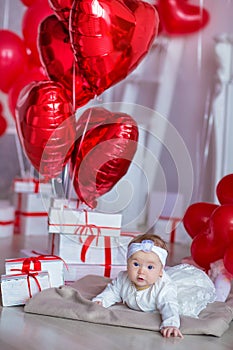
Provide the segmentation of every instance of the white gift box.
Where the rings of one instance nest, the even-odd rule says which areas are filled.
[[[110,236],[120,236],[121,230],[122,214],[112,214],[95,212],[83,210],[77,210],[69,208],[50,208],[49,215],[49,233],[72,234],[76,234]]]
[[[39,292],[45,289],[50,288],[49,276],[47,272],[40,272],[30,275],[26,274],[2,275],[1,278],[1,283],[2,305],[5,306],[9,306],[24,305],[27,301],[30,298]]]
[[[64,269],[64,278],[65,282],[73,282],[82,278],[87,275],[97,275],[111,278],[115,278],[121,270],[126,270],[127,266],[128,265],[107,265],[101,264],[103,265],[91,264],[67,264],[67,268]]]
[[[11,205],[9,201],[5,200],[0,200],[0,238],[3,237],[12,237],[12,236],[14,232],[15,213],[15,209],[13,205]]]
[[[13,191],[16,193],[46,193],[51,195],[52,193],[52,187],[51,183],[45,183],[41,182],[37,179],[29,178],[15,178],[13,184]]]
[[[175,243],[179,243],[187,245],[190,245],[192,241],[191,237],[190,237],[185,229],[181,218],[167,217],[160,217],[157,221],[154,227],[153,232],[158,235],[166,241],[164,242]]]
[[[21,234],[28,235],[47,235],[48,231],[48,210],[50,203],[50,196],[45,194],[41,195],[40,193],[21,193],[21,208],[19,214],[20,218],[19,225],[19,230]]]
[[[31,256],[23,258],[9,259],[5,259],[5,271],[7,275],[13,274],[21,272],[45,271],[49,273],[50,283],[51,287],[58,287],[64,284],[64,261],[58,257],[46,255],[40,255],[32,254]]]
[[[72,263],[78,263],[113,265],[123,265],[126,263],[127,247],[133,236],[134,235],[125,235],[117,237],[109,236],[97,236],[91,235],[87,236],[77,235],[73,235],[50,233],[49,235],[48,246],[49,254],[58,256],[62,258],[67,264]]]

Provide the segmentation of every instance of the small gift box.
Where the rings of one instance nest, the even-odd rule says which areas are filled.
[[[190,245],[192,240],[185,229],[181,218],[167,217],[160,216],[155,225],[153,231],[157,234],[167,242],[172,243],[180,243],[188,245]]]
[[[39,292],[45,289],[50,288],[49,276],[47,272],[38,272],[34,273],[26,274],[28,273],[23,273],[8,275],[1,275],[1,283],[2,305],[5,306],[9,306],[24,305],[27,301],[30,298]]]
[[[51,287],[58,287],[64,284],[64,264],[63,260],[58,257],[54,256],[44,255],[37,255],[32,253],[33,256],[25,257],[26,258],[6,259],[5,262],[5,270],[7,275],[14,274],[18,272],[22,273],[26,273],[30,272],[31,273],[35,271],[45,271],[49,273],[50,283]]]
[[[17,233],[21,233],[21,231],[22,227],[20,226],[21,216],[22,207],[22,201],[26,200],[24,199],[23,198],[23,194],[29,194],[29,193],[38,195],[41,194],[41,197],[46,198],[46,196],[49,197],[52,195],[52,187],[51,183],[44,183],[39,181],[39,179],[29,178],[15,178],[14,182],[13,183],[13,200],[15,208],[15,223],[14,232]],[[41,219],[41,223],[45,220]],[[24,228],[24,223],[23,226]]]
[[[13,184],[13,192],[18,193],[46,193],[51,195],[52,193],[52,188],[51,183],[44,183],[39,180],[40,179],[28,178],[15,178]]]
[[[112,265],[122,265],[126,264],[127,247],[133,236],[134,235],[122,235],[118,237],[108,236],[96,236],[94,235],[84,236],[69,234],[54,234],[50,233],[48,242],[49,254],[60,256],[67,264],[73,263],[75,264],[79,263]]]
[[[14,231],[15,211],[15,209],[13,205],[11,205],[9,201],[5,200],[0,200],[0,238],[3,237],[10,237],[13,235]]]
[[[49,233],[70,234],[111,236],[120,236],[121,228],[122,214],[110,214],[95,212],[84,210],[77,210],[69,208],[50,208],[49,215]]]
[[[115,278],[121,270],[126,270],[127,265],[108,265],[86,264],[67,264],[67,269],[64,270],[64,278],[65,282],[73,282],[87,275],[92,274],[106,277],[111,278]]]
[[[25,235],[47,235],[48,231],[48,210],[50,203],[50,196],[43,194],[43,196],[39,193],[22,193],[21,196],[21,209],[19,213],[20,217],[20,221],[19,225],[20,227],[19,232]]]

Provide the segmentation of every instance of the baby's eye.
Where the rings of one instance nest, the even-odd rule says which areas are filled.
[[[148,269],[151,270],[154,268],[152,265],[148,265]]]
[[[133,262],[133,265],[136,267],[140,266],[139,265],[139,263],[137,262]]]

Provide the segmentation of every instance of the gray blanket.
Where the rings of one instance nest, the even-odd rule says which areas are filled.
[[[142,329],[152,331],[159,331],[161,320],[159,313],[148,313],[132,310],[122,304],[115,305],[107,309],[90,301],[90,299],[102,291],[110,279],[95,275],[89,275],[71,284],[57,288],[49,288],[37,294],[28,301],[24,308],[24,312],[57,317],[78,320],[94,323]],[[181,318],[181,331],[185,334],[202,334],[211,335],[219,337],[228,329],[230,323],[233,318],[233,294],[231,294],[225,303],[221,302],[215,302],[210,304],[200,313],[199,318],[194,318],[183,316]]]

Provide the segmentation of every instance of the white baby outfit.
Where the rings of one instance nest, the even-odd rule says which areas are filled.
[[[161,278],[147,289],[137,290],[134,284],[129,280],[127,271],[121,271],[113,281],[107,285],[103,292],[96,296],[92,301],[101,301],[103,306],[107,308],[116,303],[122,302],[126,304],[129,308],[146,312],[159,312],[161,316],[162,320],[160,328],[169,326],[180,327],[180,319],[179,315],[184,315],[193,317],[197,317],[201,310],[205,308],[207,304],[215,301],[216,295],[213,283],[205,272],[193,266],[186,264],[182,264],[172,267],[166,267]]]

